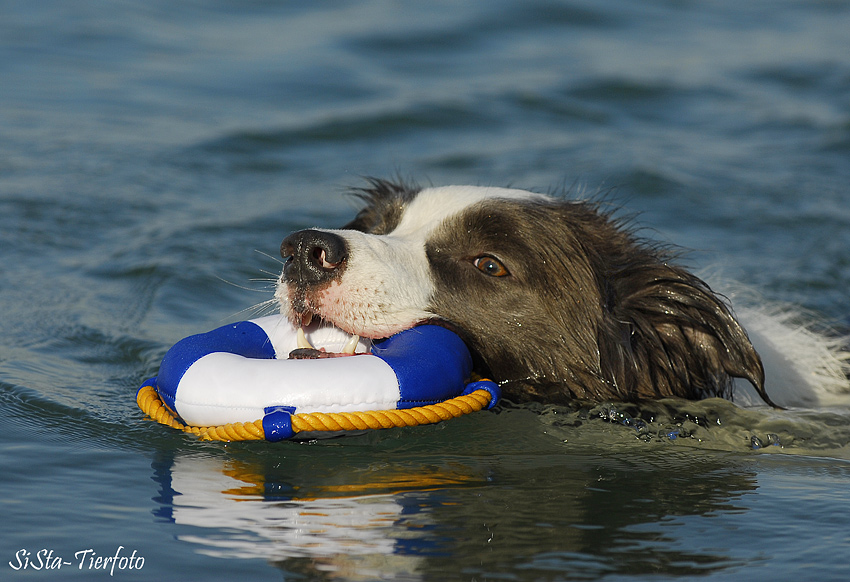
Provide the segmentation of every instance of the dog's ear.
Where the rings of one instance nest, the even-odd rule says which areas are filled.
[[[398,223],[402,215],[404,206],[421,190],[417,185],[400,180],[392,181],[374,178],[365,178],[369,186],[351,189],[349,193],[364,202],[365,206],[359,211],[356,217],[341,228],[376,234],[386,234],[392,231]]]
[[[605,305],[599,341],[605,376],[612,379],[620,391],[643,398],[674,396],[696,399],[712,396],[729,396],[732,377],[744,378],[752,384],[766,403],[775,406],[764,390],[764,371],[761,360],[743,329],[724,302],[702,280],[683,269],[658,261],[651,264],[630,265],[605,278],[603,294]]]

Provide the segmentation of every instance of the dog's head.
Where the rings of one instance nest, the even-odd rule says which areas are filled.
[[[732,376],[748,379],[765,399],[762,364],[747,336],[724,303],[697,277],[671,264],[663,249],[640,240],[592,203],[566,200],[514,189],[456,186],[421,189],[375,179],[369,187],[356,192],[367,203],[354,220],[339,230],[303,230],[286,237],[280,248],[286,261],[276,293],[282,310],[297,326],[317,316],[347,332],[376,340],[423,323],[436,323],[456,331],[471,348],[479,372],[501,383],[506,397],[514,401],[535,400],[555,402],[573,399],[635,399],[669,396],[697,398],[728,393]]]

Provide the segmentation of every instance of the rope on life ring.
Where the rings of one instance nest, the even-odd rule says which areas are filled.
[[[432,424],[481,410],[489,406],[498,397],[495,383],[488,380],[480,380],[469,384],[465,394],[437,403],[414,408],[373,411],[363,411],[332,413],[308,413],[290,414],[284,411],[278,411],[289,416],[290,432],[282,435],[267,435],[263,419],[244,423],[232,423],[219,426],[196,427],[183,425],[165,405],[153,385],[143,385],[137,393],[137,403],[143,412],[158,423],[198,436],[200,440],[213,441],[280,440],[290,438],[298,433],[355,431]]]

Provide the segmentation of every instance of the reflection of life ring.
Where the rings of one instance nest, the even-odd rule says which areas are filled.
[[[467,384],[472,369],[469,351],[457,335],[444,328],[431,325],[418,326],[371,345],[360,341],[355,355],[314,359],[284,359],[298,346],[297,331],[284,317],[273,316],[227,325],[207,333],[186,337],[165,353],[158,376],[145,382],[136,396],[142,410],[160,422],[215,440],[286,439],[298,434],[317,436],[312,433],[349,431],[433,423],[496,404],[499,388],[491,381],[483,380]],[[334,350],[349,338],[334,327],[313,325],[306,331],[312,343]]]

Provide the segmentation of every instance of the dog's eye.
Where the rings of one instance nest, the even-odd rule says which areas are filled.
[[[498,277],[506,276],[510,274],[506,267],[498,260],[490,256],[484,255],[473,260],[473,265],[482,272],[489,276]]]

